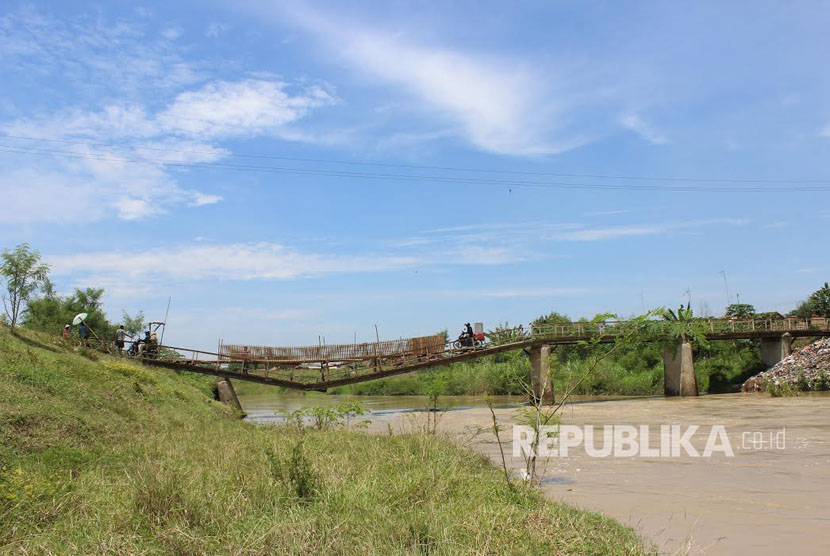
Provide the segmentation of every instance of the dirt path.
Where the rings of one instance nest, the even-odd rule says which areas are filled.
[[[542,487],[551,498],[609,515],[637,529],[657,546],[661,553],[718,554],[830,554],[830,395],[789,398],[771,398],[764,395],[735,394],[681,399],[659,398],[569,405],[562,414],[562,424],[603,426],[607,424],[650,425],[650,446],[660,445],[660,424],[701,425],[701,430],[692,439],[692,444],[702,452],[713,424],[725,426],[735,457],[715,453],[712,458],[676,457],[591,458],[582,447],[571,451],[568,458],[554,457],[541,462],[547,481]],[[475,429],[489,427],[492,419],[487,409],[473,409],[444,413],[438,429],[500,463],[499,449],[491,432],[474,434]],[[523,468],[523,459],[512,457],[512,434],[509,426],[502,439],[511,469]],[[752,443],[762,437],[767,444],[768,439],[785,428],[786,442],[784,449]],[[393,426],[401,430],[417,425],[412,415],[396,416]],[[496,411],[501,422],[510,425],[516,410],[502,409]],[[598,435],[596,445],[601,448],[602,437]],[[386,428],[386,423],[377,423],[373,426]]]

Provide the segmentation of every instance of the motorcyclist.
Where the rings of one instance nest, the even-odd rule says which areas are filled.
[[[459,342],[460,340],[462,346],[467,347],[471,347],[473,344],[473,330],[469,322],[465,324],[459,337]]]
[[[139,356],[144,356],[147,350],[150,345],[151,341],[151,333],[148,329],[145,333],[143,340],[139,340],[138,353]]]

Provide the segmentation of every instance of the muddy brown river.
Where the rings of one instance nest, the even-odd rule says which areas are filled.
[[[765,395],[731,394],[679,399],[649,398],[573,403],[561,409],[562,425],[594,425],[596,449],[603,446],[603,425],[632,425],[639,435],[641,425],[648,425],[649,454],[626,457],[589,457],[583,444],[569,448],[568,457],[554,455],[540,459],[537,467],[543,476],[542,490],[551,498],[608,515],[635,528],[663,554],[830,554],[830,395],[814,395],[775,399]],[[498,444],[489,429],[492,417],[479,398],[460,398],[441,402],[456,408],[441,414],[437,431],[484,454],[501,466]],[[367,407],[376,407],[369,430],[406,432],[423,426],[427,414],[418,410],[426,405],[424,398],[375,397]],[[713,427],[722,427],[734,456],[723,454],[724,438],[718,437],[711,457],[692,457],[683,447],[676,456],[667,448],[661,458],[661,425],[679,425],[681,434],[692,424],[700,427],[687,441],[692,450],[702,454]],[[517,474],[525,467],[525,459],[513,456],[511,427],[516,421],[518,399],[498,399],[497,418],[507,427],[501,437],[509,468]],[[263,406],[263,400],[241,400],[254,416],[275,411]],[[338,403],[337,397],[303,398],[304,403]]]

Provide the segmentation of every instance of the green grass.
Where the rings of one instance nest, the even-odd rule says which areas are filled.
[[[227,407],[213,400],[213,382],[206,377],[142,367],[92,353],[79,354],[44,335],[23,332],[19,339],[0,327],[0,553],[39,554],[641,554],[645,550],[634,532],[603,516],[547,501],[533,490],[510,490],[489,461],[433,436],[384,436],[344,430],[299,432],[289,427],[257,427],[241,420]]]

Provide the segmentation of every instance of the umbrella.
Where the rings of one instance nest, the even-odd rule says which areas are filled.
[[[88,313],[78,313],[74,318],[72,322],[73,325],[78,325],[82,322],[88,317]]]

